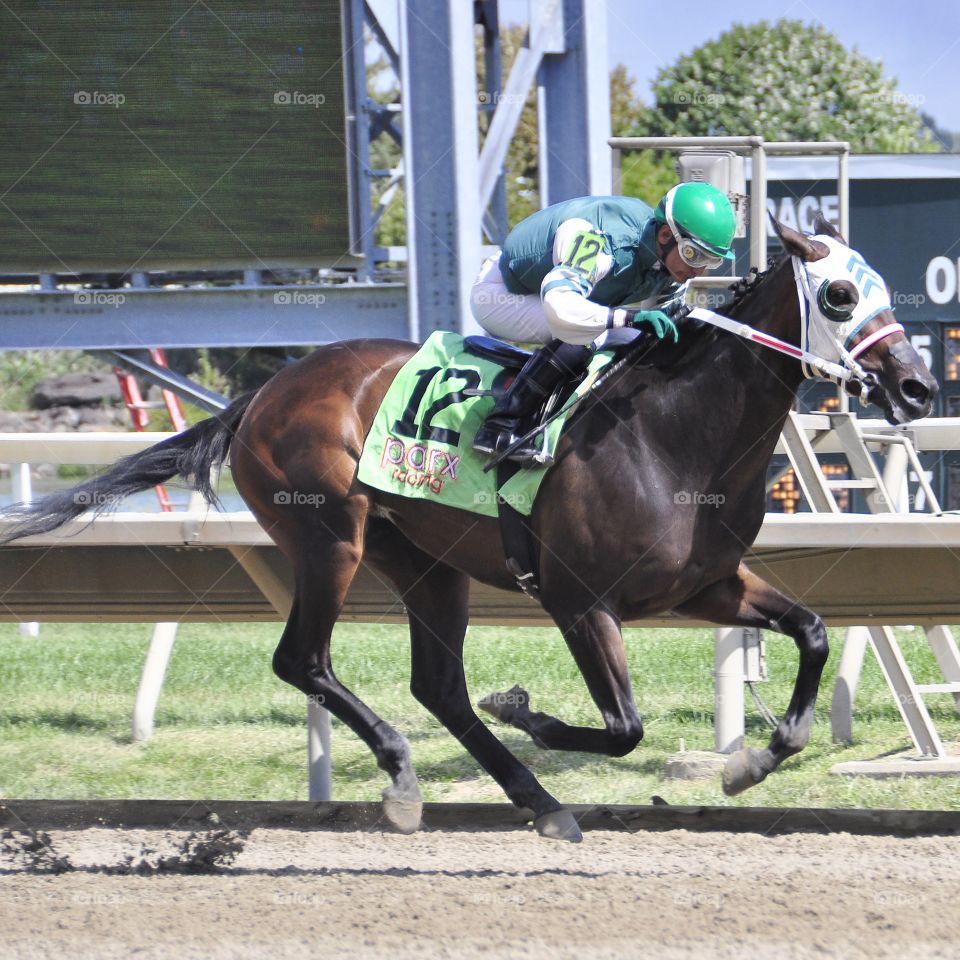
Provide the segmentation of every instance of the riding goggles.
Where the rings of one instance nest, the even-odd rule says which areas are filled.
[[[712,270],[718,268],[724,262],[723,258],[707,251],[690,238],[683,236],[670,224],[676,243],[678,253],[682,261],[687,265],[695,269],[704,268]]]

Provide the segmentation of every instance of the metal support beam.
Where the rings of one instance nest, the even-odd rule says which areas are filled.
[[[131,373],[138,373],[151,383],[165,390],[170,390],[181,399],[191,403],[210,413],[217,413],[227,408],[230,402],[227,398],[196,383],[189,378],[166,367],[161,367],[147,359],[131,356],[121,351],[112,351],[116,364]]]
[[[544,111],[540,171],[541,202],[544,206],[575,197],[587,195],[608,195],[611,191],[611,171],[607,141],[610,136],[610,86],[606,32],[606,0],[562,0],[564,39],[564,53],[546,56],[541,69]]]
[[[478,147],[473,5],[433,0],[404,3],[401,13],[404,158],[406,174],[410,328],[415,339],[424,339],[436,329],[478,331],[467,304],[469,290],[480,263],[480,218],[477,162]]]
[[[863,662],[870,636],[868,628],[861,626],[848,627],[845,635],[831,702],[831,728],[833,741],[842,744],[849,744],[853,742],[853,707]]]
[[[819,464],[812,444],[798,424],[797,414],[791,411],[784,423],[781,440],[804,496],[812,511],[839,514],[840,510]]]
[[[362,336],[408,339],[407,298],[405,285],[350,284],[170,289],[125,288],[112,291],[88,291],[80,298],[73,291],[0,293],[0,350],[47,349],[85,349],[96,350],[235,346],[313,345]]]
[[[556,24],[562,9],[562,0],[541,0],[539,12],[533,11],[527,46],[518,50],[502,95],[496,107],[480,157],[480,207],[485,210],[491,199],[498,179],[501,175],[508,148],[520,118],[528,94],[546,52],[562,49],[562,38],[557,35]],[[543,165],[541,157],[541,186],[542,190]]]
[[[751,151],[752,167],[750,182],[750,264],[761,271],[766,270],[767,260],[766,211],[767,191],[766,154],[761,146],[754,146]]]
[[[733,753],[743,747],[745,731],[744,710],[744,645],[742,629],[725,627],[715,629],[715,709],[714,714],[715,736],[715,750],[720,753]]]
[[[137,743],[144,743],[152,738],[154,730],[154,721],[156,709],[179,626],[177,622],[160,622],[155,624],[143,669],[135,700],[132,721],[132,740]]]
[[[485,92],[488,100],[482,106],[492,118],[501,100],[502,72],[502,55],[499,30],[498,0],[484,0],[476,4],[477,21],[483,27]],[[509,230],[504,169],[500,167],[488,207],[484,214],[483,225],[487,238],[494,244],[501,245]]]
[[[867,627],[871,645],[883,669],[884,674],[901,715],[917,750],[924,756],[945,757],[946,753],[939,736],[903,656],[892,630],[888,627]]]
[[[399,26],[396,0],[367,0],[364,4],[368,26],[383,50],[395,72],[399,75],[400,71],[399,54]]]
[[[949,626],[942,625],[927,628],[926,633],[927,639],[940,667],[948,686],[954,688],[949,691],[953,696],[956,707],[960,711],[960,652]]]
[[[363,0],[348,0],[342,3],[344,39],[344,96],[347,148],[347,161],[351,169],[349,201],[351,253],[365,259],[360,270],[362,276],[369,276],[373,262],[374,237],[371,222],[371,197],[369,164],[370,118],[366,107],[367,97],[367,82],[364,35],[365,5]]]
[[[11,463],[10,470],[14,503],[27,504],[33,500],[31,467],[28,462]],[[21,636],[30,637],[38,637],[40,632],[40,625],[38,621],[24,621],[19,624],[19,632]]]

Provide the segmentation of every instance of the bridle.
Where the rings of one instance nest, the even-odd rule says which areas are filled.
[[[806,261],[792,254],[791,259],[801,318],[802,342],[806,350],[816,342],[832,344],[837,354],[837,359],[849,374],[840,380],[858,380],[866,389],[869,383],[876,387],[875,377],[863,370],[857,359],[876,344],[895,333],[904,331],[903,325],[896,321],[888,323],[853,344],[853,340],[879,313],[892,308],[885,292],[876,307],[868,307],[862,312],[860,302],[852,309],[832,309],[823,296],[831,279],[823,277],[815,290]],[[870,270],[866,282],[868,291],[883,281]],[[802,362],[803,375],[810,380],[817,376],[806,363]],[[864,265],[863,271],[856,276],[863,277],[869,269]],[[851,252],[851,262],[858,256]],[[814,347],[810,352],[818,353]]]
[[[799,361],[804,377],[808,379],[827,378],[839,384],[858,385],[863,402],[870,402],[870,394],[879,387],[876,376],[863,368],[858,359],[872,347],[894,333],[903,332],[903,325],[896,321],[886,324],[848,348],[848,344],[877,314],[890,307],[888,300],[864,317],[856,317],[853,310],[837,309],[822,301],[820,294],[829,280],[825,278],[815,293],[804,259],[791,254],[791,263],[799,302],[802,345],[798,347],[737,320],[703,308],[693,308],[687,314],[693,318],[717,327]],[[826,356],[816,343],[831,345],[834,357]]]

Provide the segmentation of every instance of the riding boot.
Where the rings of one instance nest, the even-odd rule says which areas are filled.
[[[536,425],[535,417],[546,399],[558,385],[583,372],[593,354],[592,347],[574,345],[555,339],[533,354],[526,362],[505,394],[501,396],[474,438],[473,448],[478,452],[493,455],[508,449]],[[537,435],[510,453],[509,459],[523,461],[534,459],[539,453],[543,435]]]

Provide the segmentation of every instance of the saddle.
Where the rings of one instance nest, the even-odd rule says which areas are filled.
[[[476,356],[493,361],[507,369],[519,370],[534,353],[495,338],[479,335],[465,337],[463,342],[466,350]]]

